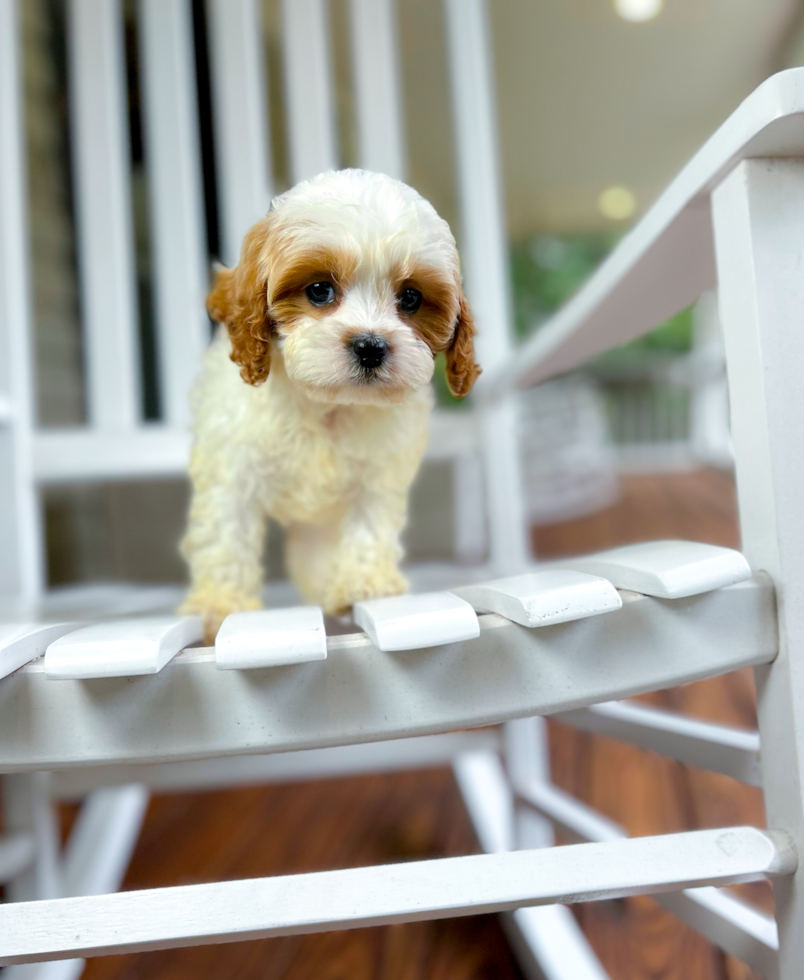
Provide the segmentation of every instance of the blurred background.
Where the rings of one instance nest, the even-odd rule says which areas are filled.
[[[572,295],[704,141],[764,78],[804,59],[804,3],[792,0],[493,0],[489,6],[511,294],[511,332],[522,341]],[[714,297],[708,297],[639,341],[522,397],[519,436],[526,502],[536,555],[546,558],[650,538],[686,537],[737,547],[738,537],[729,448],[727,396]],[[155,800],[126,885],[136,887],[455,853],[476,847],[449,770]],[[23,0],[21,10],[35,341],[37,424],[43,428],[74,427],[88,420],[79,259],[68,6],[63,0]],[[439,923],[93,961],[89,977],[427,977],[518,977],[496,919]],[[44,490],[48,583],[52,586],[103,581],[182,584],[186,575],[177,549],[188,497],[184,478],[158,475],[145,481],[51,482]],[[554,779],[639,834],[763,820],[760,792],[614,743],[552,725]],[[408,179],[462,235],[443,8],[430,0],[396,0]],[[613,978],[748,978],[751,972],[714,949],[646,898],[578,908],[583,927]],[[161,419],[151,198],[142,91],[142,41],[136,2],[124,0],[125,89],[143,418]],[[204,2],[191,3],[207,261],[224,255],[210,79],[210,24]],[[454,468],[438,459],[425,467],[416,486],[406,544],[411,561],[438,561],[456,551]],[[280,1],[263,0],[262,13],[270,165],[276,193],[291,185]],[[358,156],[347,0],[329,0],[329,40],[339,166],[356,165]],[[754,725],[752,677],[742,674],[654,696],[652,701],[719,722]],[[269,576],[282,576],[279,537],[274,534],[268,556]],[[756,885],[747,896],[768,908],[771,893]],[[443,410],[463,412],[440,385]]]
[[[515,333],[524,339],[577,288],[695,150],[764,77],[796,62],[804,43],[804,25],[798,0],[623,0],[613,6],[610,0],[496,0],[490,8]],[[725,400],[713,309],[683,313],[654,334],[590,367],[584,377],[539,389],[527,398],[524,444],[527,498],[535,522],[552,523],[614,500],[622,470],[655,470],[728,462]],[[64,1],[27,0],[22,6],[36,341],[38,421],[43,427],[75,426],[86,419],[76,220],[71,170],[70,85]],[[135,486],[122,483],[51,487],[46,491],[48,578],[52,585],[98,579],[177,582],[185,573],[176,548],[187,502],[184,480],[153,481]],[[426,0],[398,0],[398,19],[409,181],[435,204],[461,237],[444,21],[440,5]],[[160,417],[153,267],[140,71],[141,47],[134,2],[126,2],[125,41],[132,205],[145,419]],[[451,550],[449,474],[435,464],[423,472],[407,540],[411,559],[435,558]],[[279,1],[263,3],[271,164],[276,192],[290,185]],[[205,6],[193,5],[208,256],[221,256]],[[331,52],[340,164],[356,163],[355,113],[345,1],[330,3]],[[270,574],[280,573],[277,544],[271,549]]]

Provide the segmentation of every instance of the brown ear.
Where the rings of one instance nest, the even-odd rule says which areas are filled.
[[[452,340],[445,352],[446,358],[446,377],[449,388],[454,396],[461,398],[468,394],[481,371],[474,358],[474,341],[475,329],[472,314],[465,297],[461,291],[460,309]]]
[[[214,285],[207,299],[207,308],[211,319],[226,325],[232,344],[231,359],[240,366],[242,378],[249,384],[258,385],[267,379],[270,366],[270,335],[272,323],[268,314],[266,295],[266,275],[261,263],[268,228],[266,218],[253,227],[245,237],[239,265],[233,269],[221,269],[216,273]]]

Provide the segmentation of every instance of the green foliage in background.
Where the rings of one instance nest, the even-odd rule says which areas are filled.
[[[511,263],[516,335],[521,339],[530,335],[545,320],[570,299],[601,263],[617,243],[620,234],[611,232],[569,237],[540,236],[512,245]],[[692,334],[692,311],[688,309],[673,317],[648,334],[604,355],[605,364],[633,363],[649,352],[683,353],[690,350]]]
[[[619,232],[612,232],[571,236],[537,236],[511,245],[510,258],[514,320],[516,338],[521,341],[531,335],[541,324],[570,299],[603,261],[619,240]],[[612,368],[636,366],[647,358],[689,352],[693,333],[691,309],[687,309],[668,320],[648,334],[603,355],[597,362],[603,367]],[[449,393],[444,374],[443,356],[438,356],[434,380],[439,404],[453,407],[461,403]]]

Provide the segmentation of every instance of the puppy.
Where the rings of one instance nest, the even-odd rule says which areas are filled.
[[[399,570],[401,533],[406,519],[408,492],[426,447],[435,354],[445,353],[448,386],[457,397],[466,396],[480,371],[474,359],[472,316],[462,290],[458,253],[448,225],[415,190],[386,176],[355,169],[327,173],[299,184],[273,201],[269,213],[246,234],[238,267],[218,270],[208,301],[209,316],[222,325],[208,351],[193,396],[195,426],[190,471],[192,494],[188,528],[182,543],[193,583],[183,611],[202,614],[208,642],[228,613],[259,608],[267,518],[286,527],[286,566],[303,598],[332,614],[344,614],[356,600],[405,592],[407,584]]]

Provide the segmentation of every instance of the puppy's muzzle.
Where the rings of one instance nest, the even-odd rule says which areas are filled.
[[[352,339],[350,346],[354,356],[361,368],[368,371],[376,370],[384,363],[389,351],[389,346],[385,338],[372,334],[361,334]]]

